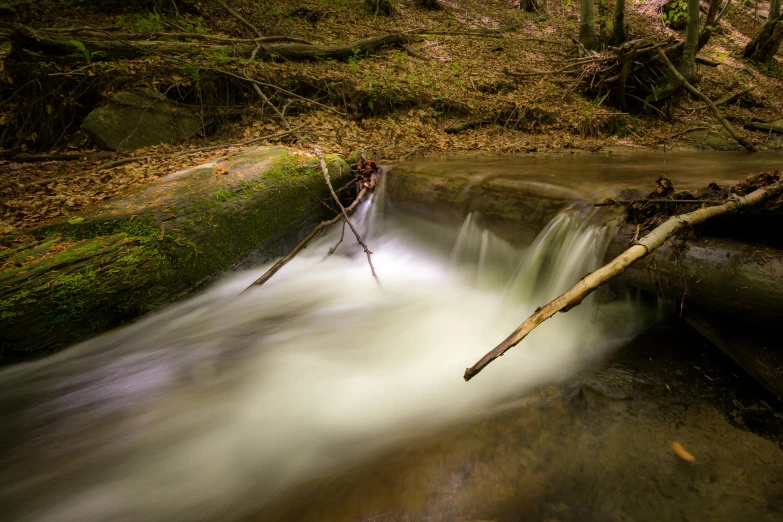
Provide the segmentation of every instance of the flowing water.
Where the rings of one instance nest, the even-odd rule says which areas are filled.
[[[751,390],[748,397],[731,396],[743,406],[721,410],[717,398],[725,388],[692,388],[693,361],[681,355],[680,380],[669,360],[652,364],[649,376],[642,371],[650,345],[675,336],[649,329],[629,363],[610,355],[658,320],[661,310],[631,298],[596,295],[569,313],[558,315],[467,384],[461,374],[539,306],[600,265],[613,230],[592,224],[593,212],[575,207],[556,217],[529,248],[520,251],[477,226],[473,215],[456,231],[395,213],[381,190],[353,218],[371,249],[381,285],[375,285],[364,255],[349,235],[329,256],[340,235],[339,227],[306,249],[264,286],[239,295],[266,267],[228,275],[197,296],[129,326],[88,341],[46,359],[6,369],[0,373],[0,499],[4,520],[68,521],[265,520],[714,520],[716,515],[757,515],[756,520],[781,520],[782,467],[776,435],[747,431],[741,412],[755,406],[764,426],[776,426],[780,416]],[[685,437],[699,457],[695,466],[678,461],[666,444],[674,437]],[[732,371],[698,362],[721,387]]]

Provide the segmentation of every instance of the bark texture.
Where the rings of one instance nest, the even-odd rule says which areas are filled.
[[[579,41],[584,47],[588,51],[599,49],[599,42],[596,35],[595,20],[595,6],[593,0],[580,0],[580,20]]]
[[[81,42],[93,56],[95,61],[103,61],[126,58],[136,58],[151,55],[179,56],[195,53],[199,54],[212,53],[249,58],[258,47],[255,58],[267,60],[279,59],[294,60],[314,60],[325,59],[344,60],[360,54],[372,53],[385,46],[395,46],[400,47],[412,41],[411,35],[400,33],[390,33],[375,36],[345,45],[320,45],[286,42],[260,44],[252,40],[240,40],[235,43],[227,44],[196,42],[139,40],[129,41],[109,37],[101,38],[81,38]],[[51,56],[70,56],[76,52],[76,48],[67,37],[35,32],[27,27],[17,27],[12,35],[13,52],[21,52],[25,49],[32,49]]]
[[[757,62],[767,62],[771,61],[778,51],[783,40],[783,16],[778,15],[775,19],[770,15],[769,21],[764,25],[759,33],[744,49],[743,56]]]
[[[627,39],[625,27],[625,0],[616,0],[614,15],[614,20],[612,36],[612,45],[618,47],[624,43]]]
[[[322,219],[330,216],[321,201],[330,197],[318,163],[289,155],[284,147],[266,147],[244,153],[211,165],[167,176],[64,222],[1,238],[7,248],[0,255],[0,355],[5,361],[48,353],[90,335],[114,327],[169,304],[195,290],[211,278],[253,255],[256,262],[283,254]],[[351,177],[346,162],[331,156],[332,179],[343,184]]]
[[[710,0],[709,8],[706,15],[703,29],[699,36],[697,50],[700,50],[708,43],[717,23],[717,16],[719,11],[721,0]]]
[[[680,71],[683,77],[688,81],[693,79],[695,71],[695,61],[699,38],[699,20],[700,16],[699,5],[699,0],[688,0],[687,9],[687,26],[686,37],[683,49]]]

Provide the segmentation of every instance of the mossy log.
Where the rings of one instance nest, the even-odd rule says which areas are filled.
[[[374,36],[345,45],[320,45],[291,42],[268,43],[244,40],[224,44],[199,42],[135,40],[127,41],[117,38],[113,38],[108,34],[103,38],[81,38],[80,43],[90,52],[92,61],[103,61],[128,58],[137,58],[152,55],[179,56],[228,56],[248,58],[256,51],[256,59],[269,60],[279,59],[292,60],[321,60],[325,59],[344,60],[357,56],[370,54],[386,46],[401,47],[414,39],[411,35],[403,33],[389,33]],[[30,28],[18,26],[12,34],[12,53],[20,56],[26,50],[33,50],[49,56],[69,57],[75,55],[80,60],[80,50],[73,44],[73,39],[66,36],[34,31]]]
[[[386,188],[389,201],[397,209],[428,219],[458,226],[469,212],[476,213],[479,222],[513,244],[529,244],[543,227],[559,212],[577,201],[584,201],[588,196],[577,191],[542,181],[503,175],[474,174],[449,168],[448,164],[440,165],[399,164],[393,167],[388,174]]]
[[[783,250],[730,239],[710,237],[702,237],[697,239],[677,240],[661,245],[649,259],[638,263],[629,268],[618,280],[628,285],[660,295],[688,308],[693,307],[741,321],[778,329],[782,327],[779,322],[783,314]],[[607,259],[611,259],[626,248],[635,231],[633,226],[625,226],[608,248]]]
[[[4,250],[0,250],[0,356],[6,361],[48,353],[94,333],[106,330],[162,307],[198,289],[205,282],[249,258],[259,261],[282,255],[323,219],[335,216],[321,201],[331,197],[317,160],[290,156],[284,147],[265,147],[167,176],[60,223],[0,238]],[[335,184],[345,184],[350,177],[350,169],[343,159],[329,156],[329,169]]]

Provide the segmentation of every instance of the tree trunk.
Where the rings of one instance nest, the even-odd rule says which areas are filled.
[[[538,12],[539,8],[539,0],[521,0],[519,5],[520,9],[526,12]]]
[[[160,41],[119,41],[108,36],[104,39],[92,38],[81,38],[81,42],[93,56],[94,61],[102,61],[126,58],[137,58],[150,55],[173,55],[178,56],[191,53],[220,53],[232,56],[250,57],[257,48],[256,42],[245,40],[230,44],[206,44],[202,42]],[[412,41],[412,36],[401,33],[389,33],[375,36],[345,45],[319,45],[296,43],[271,43],[262,45],[255,55],[259,59],[316,60],[328,59],[344,60],[360,54],[368,54],[388,45],[401,46]],[[27,49],[33,49],[49,56],[70,57],[78,51],[69,38],[38,33],[21,26],[16,28],[12,36],[13,52],[20,54]]]
[[[236,266],[251,255],[259,262],[285,253],[320,221],[333,215],[322,202],[331,196],[318,163],[289,154],[284,147],[269,147],[250,151],[215,163],[164,177],[89,209],[67,221],[0,238],[4,250],[0,254],[0,357],[5,362],[49,353],[86,337],[117,326],[162,307],[194,291],[211,278]],[[348,183],[352,172],[344,161],[333,156],[330,165],[335,183]]]
[[[720,6],[721,0],[710,0],[708,11],[705,20],[704,26],[698,40],[697,52],[703,48],[708,42],[717,23],[716,21]]]
[[[684,301],[686,309],[696,308],[755,324],[781,326],[778,321],[783,315],[783,251],[758,244],[753,244],[729,239],[702,237],[702,238],[669,242],[657,248],[652,257],[628,268],[618,280],[626,285],[647,291],[674,301],[678,306]],[[635,232],[635,227],[628,225],[623,227],[608,249],[605,257],[608,262],[622,252]]]
[[[749,43],[744,50],[743,56],[757,62],[770,62],[778,51],[783,40],[783,16],[779,15],[773,19],[770,14],[770,19],[763,27],[754,40]]]
[[[687,81],[691,81],[695,72],[695,61],[699,38],[699,19],[700,15],[699,6],[699,0],[688,0],[687,11],[688,20],[685,43],[683,48],[682,61],[680,68],[681,73]]]
[[[771,0],[768,18],[770,20],[776,18],[780,16],[780,12],[781,0]]]
[[[625,0],[616,0],[614,15],[614,21],[612,39],[612,46],[618,47],[626,41],[627,37],[625,29]]]
[[[585,49],[591,51],[598,50],[599,44],[596,34],[595,23],[595,8],[593,0],[580,0],[580,21],[579,42],[583,45]]]

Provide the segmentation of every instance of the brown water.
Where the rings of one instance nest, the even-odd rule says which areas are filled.
[[[767,152],[752,154],[741,152],[668,152],[651,154],[577,154],[555,155],[551,154],[465,159],[439,159],[404,162],[398,165],[399,169],[423,172],[441,172],[445,171],[468,174],[483,178],[496,177],[529,179],[552,184],[581,192],[589,197],[600,198],[615,194],[625,188],[651,190],[658,176],[665,173],[678,189],[692,189],[704,187],[711,182],[722,184],[732,184],[743,179],[750,173],[765,171],[783,170],[783,152]]]

